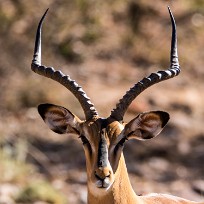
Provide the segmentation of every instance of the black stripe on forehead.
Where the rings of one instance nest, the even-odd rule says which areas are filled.
[[[107,142],[105,138],[105,129],[102,129],[100,136],[101,136],[99,143],[98,154],[98,167],[106,167],[108,164],[108,151]]]

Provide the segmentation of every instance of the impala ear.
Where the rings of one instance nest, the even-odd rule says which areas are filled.
[[[167,123],[169,119],[170,118],[168,113],[160,111],[150,111],[152,112],[147,112],[139,114],[137,117],[132,120],[125,126],[124,133],[125,137],[126,137],[129,139],[133,138],[136,139],[143,140],[150,139],[158,135],[162,130]]]
[[[60,106],[49,104],[42,104],[38,106],[38,111],[44,121],[49,127],[50,129],[59,134],[70,133],[78,133],[79,122],[80,123],[82,121],[78,118],[68,110],[65,108]]]

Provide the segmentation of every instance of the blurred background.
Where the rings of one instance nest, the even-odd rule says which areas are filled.
[[[178,0],[171,1],[159,0],[155,1],[139,0],[100,0],[96,1],[92,0],[29,0],[0,0],[0,7],[0,174],[0,204],[26,203],[45,204],[45,203],[62,204],[70,203],[79,204],[86,203],[86,183],[85,160],[81,143],[76,135],[58,135],[49,130],[38,114],[36,108],[38,104],[47,102],[64,106],[83,119],[83,112],[78,102],[70,92],[56,82],[33,73],[30,68],[33,52],[35,34],[38,22],[45,10],[49,7],[50,9],[44,24],[43,33],[42,62],[47,66],[52,66],[63,71],[77,81],[82,86],[102,117],[107,117],[118,101],[131,86],[149,74],[167,68],[169,64],[171,33],[171,25],[166,5],[170,5],[176,19],[178,34],[178,48],[182,72],[179,76],[151,87],[139,96],[130,106],[125,116],[127,122],[141,112],[152,110],[163,110],[170,113],[171,119],[163,132],[156,138],[148,142],[130,141],[126,144],[124,151],[131,181],[137,194],[153,192],[169,193],[197,201],[204,200],[204,62],[204,0]]]

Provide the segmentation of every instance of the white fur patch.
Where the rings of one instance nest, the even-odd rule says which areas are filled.
[[[96,197],[100,197],[104,196],[109,192],[112,187],[112,185],[113,183],[110,184],[109,187],[105,188],[99,188],[96,186],[100,183],[97,183],[102,181],[96,181],[95,183],[91,182],[88,183],[88,188],[91,193],[92,194]]]

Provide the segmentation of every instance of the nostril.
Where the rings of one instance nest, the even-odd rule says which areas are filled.
[[[111,175],[111,171],[109,169],[109,173],[108,177],[112,176]]]
[[[110,178],[111,174],[111,170],[109,170],[105,172],[105,176],[106,178]]]
[[[95,177],[100,180],[104,180],[104,179],[100,177],[97,173],[97,171],[95,171]]]
[[[110,178],[111,174],[111,171],[109,171],[106,176],[108,178]]]
[[[100,172],[102,171],[98,172],[97,170],[93,172],[95,173],[94,174],[96,178],[102,181],[106,179],[104,178],[110,178],[111,174],[111,171],[109,171],[105,173],[106,172]]]

